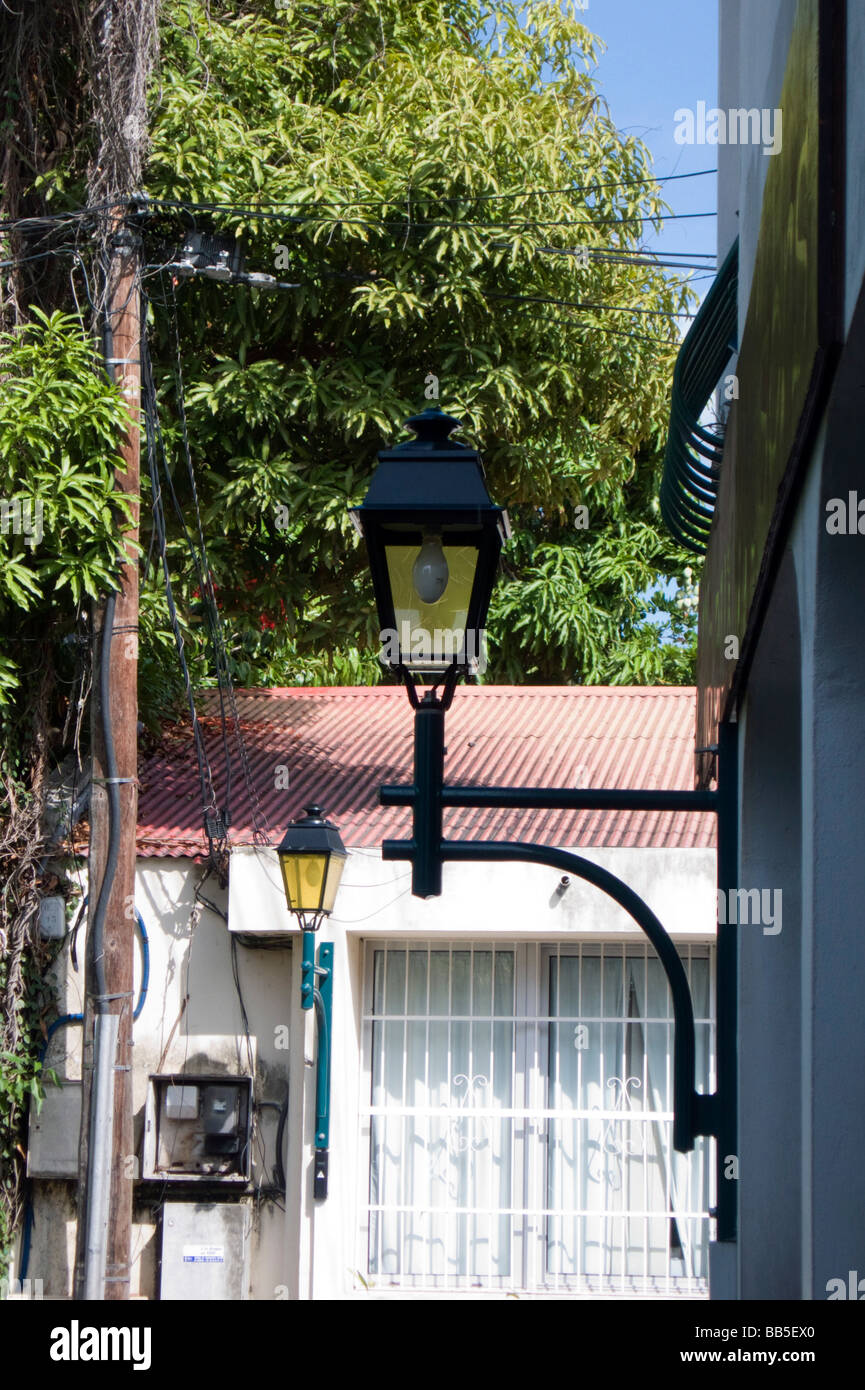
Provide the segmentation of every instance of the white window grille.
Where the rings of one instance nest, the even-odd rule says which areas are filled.
[[[366,1283],[379,1288],[450,1290],[486,1289],[624,1296],[707,1296],[709,1210],[713,1200],[710,1149],[702,1138],[690,1156],[672,1150],[673,1019],[666,977],[651,947],[643,943],[483,944],[401,941],[367,944],[364,1045],[362,1148],[370,1157],[358,1265]],[[679,947],[691,986],[696,1022],[697,1090],[712,1090],[714,961],[708,944]]]

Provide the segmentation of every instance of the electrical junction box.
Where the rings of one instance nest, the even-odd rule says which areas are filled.
[[[234,237],[191,230],[187,235],[180,256],[169,267],[177,276],[188,277],[198,273],[217,280],[229,280],[243,272],[244,265],[241,245]]]
[[[52,1084],[47,1084],[42,1104],[38,1111],[34,1102],[30,1107],[27,1164],[27,1174],[29,1178],[57,1180],[78,1178],[78,1157],[82,1102],[81,1081],[63,1081],[59,1087]]]
[[[145,1114],[142,1179],[162,1182],[229,1183],[245,1185],[251,1175],[252,1080],[249,1076],[201,1075],[177,1075],[152,1075],[149,1080]]]
[[[51,895],[41,899],[39,907],[39,934],[42,939],[51,940],[63,940],[66,930],[65,899],[59,895]]]
[[[192,1085],[167,1085],[165,1092],[165,1110],[166,1118],[170,1120],[182,1120],[197,1119],[199,1112],[199,1087]]]
[[[294,939],[300,940],[301,935],[296,919],[288,911],[279,859],[274,848],[257,845],[231,847],[228,893],[228,929],[231,934],[267,939],[289,947]]]
[[[160,1301],[210,1300],[241,1301],[249,1298],[251,1209],[248,1203],[211,1203],[170,1201],[163,1204],[161,1229]]]

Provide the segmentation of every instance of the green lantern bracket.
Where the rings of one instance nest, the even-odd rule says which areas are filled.
[[[316,931],[332,910],[346,858],[346,851],[336,827],[328,821],[319,805],[308,806],[304,816],[290,823],[278,848],[278,853],[288,909],[299,921],[302,930],[301,1007],[305,1012],[314,1009],[317,1040],[314,1163],[314,1199],[324,1199],[327,1195],[329,1146],[333,975],[333,943],[325,942],[320,945],[316,959]]]
[[[333,982],[333,944],[325,941],[319,946],[317,963],[315,956],[315,935],[313,931],[303,931],[301,1005],[304,1010],[315,1009],[317,1039],[316,1058],[314,1185],[314,1199],[325,1199],[327,1194],[329,1149]]]
[[[414,781],[410,786],[390,784],[380,787],[381,805],[413,808],[413,832],[411,840],[386,840],[382,847],[382,859],[408,861],[412,864],[412,893],[423,898],[441,895],[443,862],[533,862],[563,870],[596,886],[618,903],[645,933],[657,953],[671,990],[674,1018],[674,1147],[681,1152],[692,1151],[697,1135],[716,1137],[717,1207],[717,1240],[735,1240],[737,1203],[734,1183],[725,1178],[725,1159],[736,1152],[736,924],[719,923],[717,946],[717,1088],[710,1096],[696,1091],[695,1036],[693,1007],[687,977],[675,944],[654,913],[637,893],[608,870],[583,857],[555,847],[523,842],[450,840],[443,837],[443,809],[453,807],[488,809],[711,811],[718,816],[718,888],[726,891],[735,885],[737,829],[736,772],[736,725],[726,724],[720,730],[717,790],[570,789],[457,786],[444,786],[444,722],[453,693],[453,682],[447,679],[441,699],[431,689],[420,703],[415,700]]]

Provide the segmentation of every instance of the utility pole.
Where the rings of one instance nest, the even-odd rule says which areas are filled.
[[[132,1116],[132,1036],[137,803],[138,539],[138,503],[132,501],[133,523],[125,533],[127,558],[120,571],[120,590],[96,606],[91,732],[93,765],[89,860],[88,963],[85,1058],[90,1050],[89,1078],[82,1115],[77,1293],[86,1299],[124,1299],[129,1297],[132,1188],[135,1171]],[[131,417],[120,450],[124,468],[115,473],[116,492],[138,497],[140,444],[140,365],[141,315],[139,238],[123,224],[125,209],[117,209],[109,242],[104,329],[106,369],[121,389]]]
[[[121,589],[116,599],[110,657],[110,713],[116,752],[117,775],[124,780],[118,784],[120,811],[118,866],[108,905],[104,943],[107,992],[117,994],[116,1009],[119,1017],[114,1092],[114,1137],[111,1180],[106,1298],[129,1298],[132,1187],[135,1165],[132,1118],[132,1058],[133,968],[135,920],[135,875],[137,851],[138,594],[138,501],[131,502],[135,522],[126,536],[128,558],[121,571]],[[138,497],[140,464],[141,333],[140,254],[138,236],[123,228],[116,234],[109,269],[106,337],[113,347],[107,365],[115,374],[130,413],[130,425],[121,447],[125,470],[114,475],[117,491]]]
[[[95,610],[91,719],[93,763],[82,1116],[79,1156],[79,1205],[75,1289],[78,1299],[127,1299],[130,1292],[130,1237],[135,1157],[132,1130],[132,1035],[137,800],[138,508],[134,503],[132,524],[126,529],[126,557],[119,574],[119,590],[104,597]],[[129,422],[120,446],[123,467],[114,475],[117,494],[139,494],[141,294],[139,246],[132,212],[147,153],[147,89],[158,51],[157,0],[89,0],[81,9],[81,42],[95,146],[88,173],[88,204],[111,210],[101,223],[98,241],[103,277],[97,302],[108,375],[119,384],[129,410]]]

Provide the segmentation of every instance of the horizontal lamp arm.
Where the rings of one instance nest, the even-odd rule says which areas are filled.
[[[645,933],[657,953],[671,990],[674,1019],[674,1110],[673,1143],[678,1152],[693,1150],[695,1136],[714,1132],[716,1106],[707,1103],[715,1098],[701,1096],[696,1091],[694,1014],[687,975],[674,943],[659,920],[637,893],[608,870],[588,859],[555,847],[511,841],[467,841],[442,839],[438,847],[440,861],[471,862],[528,862],[542,864],[565,871],[598,887],[621,906]],[[383,860],[415,860],[416,842],[387,840],[382,845]]]
[[[441,807],[533,809],[614,810],[689,812],[716,812],[718,808],[718,792],[711,790],[620,789],[574,789],[550,787],[525,788],[457,786],[443,786],[440,795]],[[380,803],[385,806],[413,806],[417,793],[415,786],[404,784],[385,784],[380,789]]]

